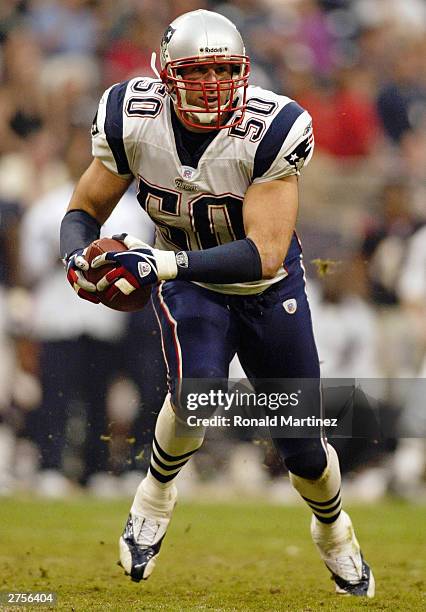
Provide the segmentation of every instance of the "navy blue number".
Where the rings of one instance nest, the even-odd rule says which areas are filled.
[[[276,102],[259,98],[253,97],[248,100],[247,103],[246,110],[251,113],[263,116],[268,116],[274,113],[274,111],[278,108],[278,104]]]
[[[164,239],[173,246],[183,250],[190,250],[190,243],[188,235],[184,229],[171,225],[173,218],[179,218],[180,214],[181,198],[181,193],[171,190],[167,190],[151,184],[139,176],[137,198],[142,208],[146,211],[156,224]],[[167,216],[169,216],[170,222],[166,222]]]
[[[220,245],[233,240],[243,239],[245,235],[242,212],[243,199],[230,194],[225,194],[220,196],[206,195],[200,195],[193,198],[188,202],[188,208],[189,220],[199,248],[204,249]],[[139,177],[137,198],[142,208],[146,211],[156,224],[164,239],[173,246],[183,250],[191,250],[190,237],[185,229],[173,225],[182,223],[181,210],[181,194],[173,190],[168,190],[150,183],[141,177]]]
[[[126,104],[125,111],[129,117],[155,118],[161,112],[163,105],[163,99],[166,94],[165,86],[161,83],[154,81],[150,81],[146,79],[141,79],[132,84],[131,89],[133,92],[143,94],[150,93],[154,95],[141,95],[130,97]]]
[[[165,85],[159,82],[146,79],[141,79],[132,84],[131,89],[133,92],[140,93],[146,93],[150,92],[154,94],[160,95],[162,97],[166,97],[166,89]]]
[[[242,212],[242,207],[243,199],[228,194],[219,196],[207,195],[199,196],[190,200],[189,204],[189,213],[192,227],[196,235],[197,242],[200,249],[205,249],[217,246],[233,240],[242,239],[245,235]]]
[[[153,118],[157,116],[160,112],[164,103],[158,98],[148,96],[146,97],[133,97],[128,99],[125,110],[126,114],[131,117],[137,116],[138,117],[144,117]]]
[[[249,117],[246,115],[241,124],[232,126],[229,131],[229,135],[233,137],[242,138],[250,137],[250,141],[255,142],[259,141],[261,139],[266,128],[266,124],[261,118]],[[272,101],[266,100],[260,98],[252,97],[247,102],[246,110],[252,114],[265,117],[273,114],[278,107],[277,103]],[[235,119],[238,121],[238,119],[241,115]]]
[[[261,139],[266,126],[263,120],[251,117],[246,120],[246,121],[239,125],[235,125],[229,129],[229,135],[233,137],[242,138],[242,139],[246,137],[250,134],[250,141],[255,142]]]

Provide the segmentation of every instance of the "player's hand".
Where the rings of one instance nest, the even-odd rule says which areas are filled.
[[[91,267],[97,269],[104,265],[113,263],[117,266],[98,281],[96,288],[99,292],[106,291],[108,298],[111,299],[119,290],[127,296],[137,288],[154,284],[159,281],[155,250],[139,239],[127,234],[122,234],[113,236],[114,239],[122,241],[129,250],[120,252],[107,252],[94,258],[91,263]]]
[[[96,304],[100,302],[99,298],[96,295],[96,285],[90,282],[84,277],[83,272],[88,270],[90,266],[85,257],[87,249],[80,249],[65,261],[67,278],[72,287],[79,297]]]

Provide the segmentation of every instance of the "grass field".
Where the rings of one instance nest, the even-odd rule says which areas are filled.
[[[309,514],[303,507],[280,507],[258,503],[200,504],[178,504],[157,568],[149,582],[133,584],[116,565],[117,555],[116,541],[127,515],[128,502],[106,501],[84,498],[67,502],[20,501],[10,499],[0,500],[0,591],[55,591],[59,601],[54,609],[74,611],[109,610],[119,611],[144,610],[186,611],[192,610],[229,611],[238,610],[311,612],[334,610],[426,610],[426,603],[422,596],[422,579],[425,574],[425,508],[391,502],[349,509],[368,560],[374,568],[378,594],[375,600],[336,597],[333,593],[333,586],[315,551],[308,532]],[[13,606],[10,610],[48,610],[45,606],[20,608]]]

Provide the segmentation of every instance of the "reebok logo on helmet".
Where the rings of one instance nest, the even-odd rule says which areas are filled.
[[[200,52],[209,53],[221,53],[228,50],[227,47],[203,47],[205,48],[200,48]]]

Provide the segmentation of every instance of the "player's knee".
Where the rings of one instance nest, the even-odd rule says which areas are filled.
[[[285,464],[289,471],[294,475],[311,480],[315,480],[321,477],[327,465],[327,456],[325,451],[321,444],[318,448],[304,452],[302,451],[296,454],[286,457]]]
[[[204,370],[202,375],[196,376],[192,374],[183,380],[177,387],[172,394],[172,402],[176,414],[182,419],[186,420],[188,416],[195,416],[199,418],[210,418],[223,405],[221,399],[227,390],[227,380],[224,374],[218,371],[214,371],[209,377]]]

